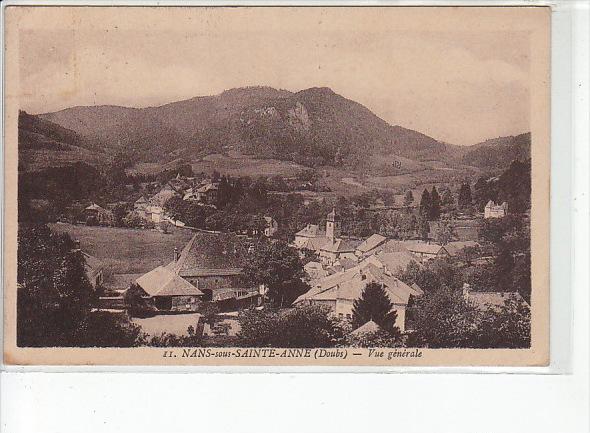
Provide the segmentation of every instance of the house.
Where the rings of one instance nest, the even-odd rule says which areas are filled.
[[[314,251],[318,251],[321,246],[328,240],[324,231],[317,225],[312,224],[308,224],[308,225],[295,234],[294,246],[299,249],[305,248],[310,249]]]
[[[266,225],[264,231],[264,235],[267,237],[273,237],[276,233],[278,230],[278,225],[277,221],[273,218],[269,216],[264,216],[264,221],[265,219]]]
[[[197,193],[195,189],[193,188],[189,188],[184,191],[183,192],[183,200],[186,201],[197,201]]]
[[[341,257],[332,264],[328,269],[328,273],[331,274],[339,272],[350,269],[358,265],[358,260],[347,257]]]
[[[359,257],[366,257],[374,253],[377,248],[382,245],[387,241],[387,238],[379,234],[373,234],[359,245],[356,247],[355,254]]]
[[[316,281],[310,290],[297,298],[294,304],[316,304],[329,306],[338,317],[352,319],[353,302],[360,298],[367,284],[372,283],[377,283],[382,285],[397,314],[396,325],[403,333],[405,329],[405,311],[411,296],[421,296],[423,292],[411,287],[389,273],[372,264],[360,264],[355,267],[343,272],[331,275]]]
[[[141,197],[137,199],[134,203],[134,209],[136,210],[145,209],[148,204],[148,202],[143,195]]]
[[[481,310],[499,310],[504,306],[505,302],[511,299],[517,302],[521,302],[530,308],[529,304],[524,299],[520,293],[516,292],[487,292],[473,291],[468,283],[463,284],[463,297],[469,304]]]
[[[218,183],[206,183],[206,184],[196,189],[196,199],[200,202],[210,205],[214,205],[217,203],[219,186],[218,187]]]
[[[100,206],[95,203],[93,203],[84,209],[84,213],[87,223],[91,223],[104,225],[108,225],[113,223],[114,219],[112,212]]]
[[[147,207],[145,211],[145,215],[146,215],[148,219],[155,223],[161,223],[164,219],[164,211],[162,207],[157,205],[152,205]]]
[[[397,274],[405,270],[410,262],[416,262],[415,258],[409,251],[398,251],[396,252],[381,252],[368,257],[365,261],[367,263],[371,263],[393,274]]]
[[[328,275],[327,271],[325,270],[323,266],[320,262],[311,261],[304,265],[304,269],[308,276],[311,281],[316,280],[324,277]]]
[[[192,284],[174,272],[165,267],[159,266],[136,280],[136,284],[144,291],[147,297],[158,311],[173,311],[177,312],[196,311],[202,299],[204,294]]]
[[[160,266],[135,280],[145,292],[147,297],[152,300],[157,309],[161,311],[195,311],[201,302],[215,302],[221,309],[228,310],[260,305],[262,301],[262,289],[258,287],[251,287],[244,285],[241,278],[242,266],[249,246],[244,239],[232,234],[224,234],[197,232],[179,253],[175,248],[172,262],[165,266]]]
[[[355,247],[345,240],[341,239],[329,239],[319,248],[319,255],[322,262],[325,266],[330,266],[339,260],[343,259],[347,259],[356,261],[357,259],[355,255]]]
[[[439,258],[450,257],[449,253],[445,247],[437,244],[429,243],[415,243],[406,245],[405,248],[423,263],[435,258]]]
[[[508,203],[504,202],[500,205],[496,205],[495,201],[489,200],[484,209],[484,219],[493,218],[501,218],[506,216],[508,212]]]

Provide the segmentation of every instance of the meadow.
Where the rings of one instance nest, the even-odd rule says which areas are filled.
[[[106,267],[107,274],[143,274],[160,265],[165,265],[172,262],[174,247],[180,251],[194,234],[188,229],[172,227],[170,233],[166,234],[153,230],[90,226],[61,223],[54,223],[49,226],[54,232],[69,233],[72,238],[80,241],[81,249],[89,254],[94,256],[102,261]]]

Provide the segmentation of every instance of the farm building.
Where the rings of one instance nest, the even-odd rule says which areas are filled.
[[[136,284],[141,288],[150,299],[157,310],[164,311],[196,311],[203,296],[202,292],[177,274],[171,271],[165,267],[159,266],[136,280]]]
[[[236,235],[198,232],[194,235],[180,253],[174,251],[174,260],[166,266],[154,269],[135,281],[155,302],[157,297],[167,297],[165,301],[161,300],[156,306],[160,310],[184,311],[188,310],[193,311],[197,309],[200,302],[216,302],[222,309],[229,310],[260,304],[262,297],[259,288],[246,286],[241,280],[241,267],[248,252],[249,245],[241,238]]]
[[[100,206],[95,203],[93,203],[84,209],[84,213],[87,223],[95,224],[108,225],[112,224],[114,219],[112,212]]]
[[[412,244],[408,244],[404,247],[424,264],[427,261],[435,258],[439,258],[450,257],[449,253],[445,247],[437,244],[429,243],[416,243]]]

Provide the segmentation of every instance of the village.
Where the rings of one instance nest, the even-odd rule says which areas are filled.
[[[149,183],[132,203],[117,203],[103,206],[92,201],[73,220],[67,218],[53,225],[58,231],[66,227],[92,227],[96,230],[110,230],[115,225],[169,236],[179,232],[187,242],[158,253],[164,258],[159,265],[140,273],[117,274],[109,270],[100,254],[93,255],[86,250],[93,247],[75,239],[75,247],[85,258],[85,274],[96,293],[93,312],[121,317],[139,327],[144,335],[162,345],[199,341],[198,345],[235,346],[241,336],[244,312],[257,312],[263,317],[278,308],[279,315],[305,308],[321,307],[343,329],[341,339],[349,344],[365,344],[368,337],[388,335],[384,328],[396,329],[396,345],[408,343],[419,319],[413,310],[427,292],[453,284],[459,287],[462,301],[471,308],[487,314],[502,311],[511,301],[530,309],[526,292],[511,284],[488,282],[498,260],[498,250],[488,235],[507,221],[527,222],[527,213],[510,214],[508,202],[496,203],[489,198],[480,213],[472,203],[471,186],[461,183],[455,200],[446,185],[438,186],[444,192],[442,200],[435,187],[424,191],[420,201],[412,199],[410,190],[396,205],[377,195],[367,204],[365,215],[383,215],[381,221],[390,221],[389,226],[382,225],[378,231],[365,236],[347,233],[344,227],[354,227],[342,214],[350,213],[347,203],[341,209],[338,202],[300,203],[302,209],[331,210],[313,221],[294,226],[297,230],[286,233],[277,214],[244,214],[242,221],[230,220],[223,214],[224,225],[213,226],[209,221],[222,210],[221,194],[229,194],[238,182],[222,176],[187,176],[179,174],[161,184]],[[385,296],[394,319],[390,327],[379,317],[358,318],[359,303],[368,285],[378,286]],[[275,273],[282,267],[267,264],[285,259],[290,253],[296,260],[283,275],[252,276],[268,265],[267,273]],[[527,254],[520,251],[511,253],[515,262]],[[193,215],[200,212],[208,216],[199,220]],[[440,276],[437,272],[454,274]]]

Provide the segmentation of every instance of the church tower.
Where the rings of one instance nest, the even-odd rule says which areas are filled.
[[[333,241],[340,236],[340,222],[336,214],[335,209],[327,215],[326,228],[326,236],[332,241]]]

